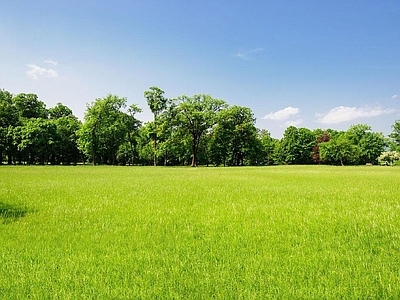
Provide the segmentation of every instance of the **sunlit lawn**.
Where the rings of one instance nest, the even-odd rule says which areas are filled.
[[[269,298],[302,299],[306,298],[357,299],[400,298],[400,167],[366,167],[293,166],[228,168],[102,167],[80,166],[74,167],[0,166],[0,299],[211,299],[264,299]]]

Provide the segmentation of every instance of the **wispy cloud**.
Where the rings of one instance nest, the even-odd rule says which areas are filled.
[[[249,60],[249,57],[246,55],[242,53],[239,52],[235,54],[235,57],[240,58],[238,59]]]
[[[391,97],[391,99],[395,99],[399,96],[396,94],[395,94]]]
[[[236,57],[243,60],[250,60],[253,56],[253,54],[259,53],[264,51],[264,48],[260,47],[252,49],[243,51],[239,51],[235,54],[235,58]]]
[[[44,76],[50,78],[56,78],[58,77],[58,73],[52,69],[49,69],[43,68],[34,64],[28,64],[27,66],[29,69],[26,73],[30,78],[35,79],[39,79],[40,76]]]
[[[262,119],[267,119],[277,121],[285,120],[291,117],[299,114],[299,108],[295,108],[290,106],[276,112],[272,112],[264,116]]]
[[[360,118],[374,117],[392,113],[396,110],[390,109],[383,109],[379,107],[369,108],[371,107],[350,107],[340,106],[332,109],[325,114],[315,114],[318,118],[317,122],[324,124],[335,124],[343,122],[349,121]]]
[[[285,122],[281,127],[297,126],[303,123],[303,119],[298,119],[296,120],[290,120]]]
[[[256,53],[265,51],[264,50],[264,48],[260,47],[258,48],[254,48],[256,49],[251,50],[251,52]]]
[[[47,60],[45,60],[44,63],[53,64],[51,65],[57,66],[58,64],[58,62],[56,61],[54,61],[51,59]]]

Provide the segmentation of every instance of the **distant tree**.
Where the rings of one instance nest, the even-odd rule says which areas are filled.
[[[316,137],[316,145],[313,147],[312,152],[312,158],[314,163],[321,163],[320,150],[319,152],[320,145],[321,143],[325,143],[329,141],[330,139],[330,134],[328,131],[324,131],[320,129],[317,129],[313,132]]]
[[[396,162],[400,160],[400,153],[396,151],[384,151],[386,152],[382,152],[380,156],[378,158],[379,163],[388,165],[392,165]]]
[[[169,99],[166,109],[158,116],[157,134],[158,142],[157,156],[161,158],[159,161],[160,165],[162,162],[165,166],[172,163],[179,164],[181,154],[179,150],[186,147],[187,149],[187,143],[188,137],[182,132],[182,128],[180,127],[179,118],[177,118],[177,101],[173,99]]]
[[[213,129],[213,138],[214,158],[218,164],[221,160],[225,166],[227,159],[229,165],[244,165],[246,158],[250,158],[250,154],[254,154],[254,149],[256,145],[257,135],[257,130],[255,126],[255,119],[251,110],[251,109],[244,107],[235,105],[224,109],[219,112],[216,119],[217,122]]]
[[[275,164],[287,164],[287,155],[285,151],[285,149],[282,142],[282,139],[278,140],[277,141],[274,145],[273,155],[272,158]]]
[[[50,160],[52,164],[59,164],[61,163],[66,165],[75,164],[80,160],[80,152],[78,148],[77,139],[78,139],[77,134],[78,130],[80,129],[81,123],[75,116],[72,115],[68,116],[63,116],[56,119],[52,120],[56,127],[57,139],[56,138],[55,152]]]
[[[199,94],[191,97],[183,95],[178,98],[179,103],[177,107],[177,118],[179,118],[179,123],[182,129],[186,131],[190,135],[191,139],[192,160],[191,164],[192,168],[197,166],[198,152],[201,139],[205,133],[213,127],[216,123],[216,116],[219,111],[226,106],[225,101],[212,98],[210,95]]]
[[[56,106],[48,109],[49,116],[50,120],[56,127],[56,135],[54,149],[54,153],[51,155],[50,160],[51,164],[63,164],[68,165],[72,163],[76,164],[79,159],[80,161],[80,152],[78,148],[77,141],[77,131],[80,129],[81,123],[75,115],[74,117],[72,110],[66,106],[59,102]]]
[[[126,127],[127,133],[125,145],[121,145],[120,148],[123,147],[126,149],[128,148],[129,150],[125,156],[126,162],[123,164],[134,164],[138,157],[137,152],[137,138],[142,122],[135,118],[135,114],[142,112],[142,109],[135,104],[129,106],[126,114],[124,116],[124,122]],[[121,153],[121,149],[117,150]]]
[[[126,114],[122,115],[124,123],[126,127],[126,136],[123,142],[119,146],[117,153],[117,159],[120,165],[132,165],[138,162],[138,153],[137,149],[138,139],[139,130],[141,126],[141,122],[135,117],[135,113],[139,113],[143,110],[136,105],[137,104],[132,104],[128,109]]]
[[[154,152],[153,157],[153,161],[155,167],[157,164],[157,139],[158,135],[157,128],[158,117],[161,112],[166,109],[168,99],[164,97],[164,91],[159,88],[155,86],[151,86],[149,90],[144,92],[144,95],[147,100],[147,103],[154,117],[153,121],[154,123],[154,131],[152,135]]]
[[[379,156],[385,149],[386,142],[385,138],[382,133],[373,132],[371,126],[364,124],[359,124],[353,125],[347,130],[347,135],[350,141],[355,145],[359,147],[360,151],[359,164],[376,163]]]
[[[389,136],[391,139],[391,147],[393,151],[396,150],[400,152],[400,120],[396,120],[394,124],[392,126],[392,131],[390,135]]]
[[[85,111],[84,123],[78,132],[78,148],[91,159],[93,165],[99,162],[106,164],[111,164],[115,165],[117,162],[117,154],[119,147],[124,141],[127,133],[126,114],[121,110],[126,107],[126,98],[121,98],[111,94],[103,98],[98,98],[88,106],[86,112]]]
[[[344,131],[342,133],[332,138],[327,142],[322,143],[319,145],[320,157],[323,162],[331,164],[339,164],[343,165],[348,164],[357,164],[359,160],[360,152],[360,148],[352,143],[348,136]]]
[[[145,165],[149,165],[154,164],[154,153],[152,133],[153,133],[154,129],[152,128],[154,124],[153,122],[149,122],[145,124],[139,129],[137,141],[138,140],[137,150],[138,152],[138,159],[140,164]]]
[[[0,90],[0,164],[3,164],[4,155],[7,155],[8,164],[12,164],[12,158],[14,151],[14,147],[12,141],[12,134],[13,128],[19,123],[18,117],[18,113],[16,108],[13,102],[13,98],[12,94],[4,90]]]
[[[25,156],[24,160],[31,164],[39,163],[40,164],[45,164],[50,156],[50,155],[54,153],[56,140],[57,140],[57,129],[54,123],[47,119],[39,118],[32,118],[27,120],[25,124],[21,126],[17,126],[14,131],[14,140],[19,151],[21,151]]]
[[[71,109],[59,102],[58,102],[55,107],[51,108],[48,110],[49,116],[52,119],[60,119],[58,118],[73,116],[73,113]]]
[[[260,131],[258,135],[261,142],[262,147],[261,152],[262,150],[262,160],[264,164],[269,165],[273,164],[274,162],[274,158],[273,160],[275,146],[279,141],[279,140],[272,137],[271,136],[270,132],[264,129]]]
[[[36,94],[29,94],[21,93],[13,97],[13,101],[16,108],[21,119],[39,118],[46,119],[48,116],[48,111],[44,102],[39,100]]]
[[[294,164],[307,164],[312,162],[312,152],[313,148],[316,144],[315,136],[312,131],[306,128],[297,128],[294,126],[289,126],[285,131],[281,143],[282,143],[283,151],[285,156],[284,161],[285,163]]]

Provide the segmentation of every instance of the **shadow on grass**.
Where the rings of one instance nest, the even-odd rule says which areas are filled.
[[[25,208],[11,205],[0,202],[0,223],[5,224],[7,224],[15,221],[25,216],[29,211]]]

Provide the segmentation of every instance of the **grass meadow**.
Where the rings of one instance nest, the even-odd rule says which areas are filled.
[[[36,166],[0,166],[0,299],[338,299],[400,299],[400,167],[369,167],[291,166],[223,168],[203,167],[195,168],[78,166],[74,167]]]

